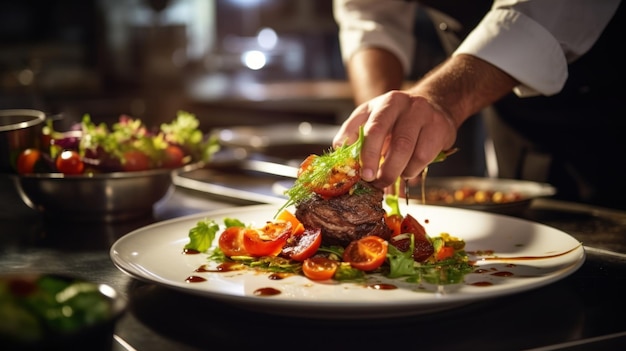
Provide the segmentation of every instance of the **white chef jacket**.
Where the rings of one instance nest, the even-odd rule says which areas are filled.
[[[568,65],[589,50],[598,38],[619,6],[620,0],[495,0],[490,10],[452,54],[469,54],[487,61],[506,72],[522,84],[513,89],[518,96],[551,95],[558,93],[563,87],[568,77]],[[413,31],[417,2],[401,0],[334,0],[334,16],[338,25],[342,57],[345,63],[359,49],[365,47],[381,47],[395,54],[401,62],[406,73],[410,71],[415,45]]]

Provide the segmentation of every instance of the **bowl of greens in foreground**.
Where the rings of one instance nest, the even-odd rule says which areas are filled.
[[[43,273],[33,273],[0,275],[0,350],[59,350],[66,349],[111,350],[114,330],[117,322],[127,309],[127,301],[114,289],[107,285],[68,276]]]
[[[17,159],[14,177],[17,193],[27,205],[52,219],[83,221],[118,221],[151,214],[155,205],[166,197],[173,187],[172,176],[177,172],[186,172],[202,167],[211,157],[218,147],[217,141],[207,136],[199,130],[199,122],[194,115],[180,111],[172,122],[151,128],[138,119],[123,115],[119,117],[119,121],[111,125],[94,123],[88,114],[68,131],[55,131],[50,121],[43,129],[41,147],[22,150]]]

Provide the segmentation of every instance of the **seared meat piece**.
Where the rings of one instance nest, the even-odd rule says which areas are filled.
[[[391,234],[391,230],[386,224],[384,219],[385,211],[382,205],[384,195],[383,191],[372,186],[366,182],[360,181],[358,185],[361,188],[352,194],[346,194],[328,199],[315,196],[297,205],[295,214],[305,227],[312,228],[322,228],[322,245],[339,245],[343,247],[347,246],[350,242],[368,235],[376,235],[388,240]]]

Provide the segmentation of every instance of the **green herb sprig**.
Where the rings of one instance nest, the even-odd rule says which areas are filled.
[[[291,188],[284,192],[288,197],[287,202],[279,209],[277,213],[290,206],[298,204],[308,199],[314,195],[313,187],[327,182],[334,167],[339,164],[347,164],[351,160],[355,160],[359,163],[359,157],[364,138],[364,134],[363,127],[361,126],[358,139],[353,144],[349,145],[344,144],[331,151],[330,150],[314,158],[310,166],[299,175]]]

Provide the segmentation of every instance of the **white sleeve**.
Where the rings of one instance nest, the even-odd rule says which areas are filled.
[[[343,61],[347,62],[355,52],[364,47],[377,47],[386,49],[395,55],[401,62],[405,72],[411,71],[415,41],[413,34],[413,29],[415,18],[416,3],[410,1],[396,0],[333,0],[333,13],[339,28],[339,42]]]
[[[520,96],[529,96],[541,94],[548,96],[558,93],[563,87],[568,75],[568,63],[573,61],[588,51],[598,38],[619,6],[620,0],[553,0],[525,1],[502,0],[495,1],[491,10],[452,55],[463,53],[473,55],[493,64],[508,73],[523,84],[515,88],[515,93]]]

